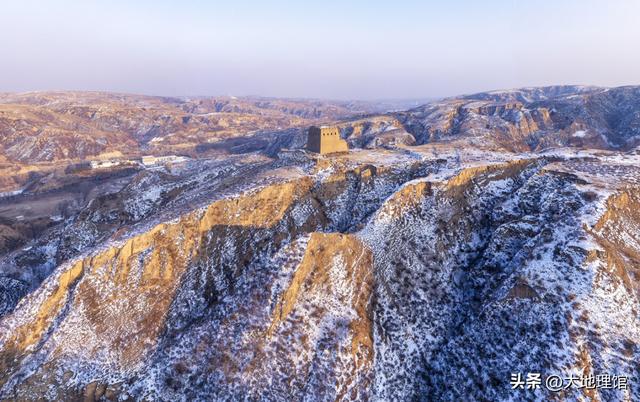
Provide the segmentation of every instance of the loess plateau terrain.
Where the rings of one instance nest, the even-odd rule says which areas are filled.
[[[316,401],[640,401],[640,87],[609,88],[561,86],[489,92],[434,101],[410,108],[372,103],[225,97],[189,99],[75,92],[0,94],[0,400],[181,401],[207,400]],[[629,377],[628,388],[512,389],[511,374],[530,372],[561,375],[609,374]],[[326,157],[303,151],[309,124],[335,124],[352,150]]]

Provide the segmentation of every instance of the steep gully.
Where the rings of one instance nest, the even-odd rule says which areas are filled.
[[[339,215],[347,215],[352,204],[342,203],[340,211],[325,212],[317,199],[338,192],[359,191],[360,182],[357,178],[361,170],[340,175],[335,179],[314,189],[315,182],[308,178],[268,187],[244,197],[214,203],[204,211],[195,211],[170,224],[162,224],[143,234],[114,247],[63,266],[37,291],[24,301],[24,308],[36,308],[31,318],[19,310],[3,323],[12,330],[3,332],[3,378],[7,379],[18,366],[19,356],[39,353],[50,336],[66,318],[63,313],[72,304],[87,310],[87,318],[104,315],[107,306],[115,301],[143,295],[153,309],[147,322],[140,322],[136,306],[120,310],[119,320],[125,323],[131,322],[153,340],[164,331],[170,334],[170,327],[162,331],[162,325],[154,325],[152,316],[162,316],[169,308],[169,303],[177,293],[176,306],[182,302],[177,291],[182,286],[179,282],[201,274],[205,280],[199,283],[201,293],[196,301],[190,300],[189,313],[195,319],[200,309],[213,305],[224,292],[233,293],[235,279],[241,274],[243,265],[248,264],[256,254],[268,255],[282,243],[296,238],[302,233],[331,226],[344,226],[347,221]],[[120,349],[124,365],[133,364],[142,353],[138,350],[129,353],[130,346],[115,344],[115,349]],[[106,318],[90,320],[98,333],[108,331],[101,322]],[[174,326],[184,328],[189,319],[176,316]],[[361,214],[368,214],[376,205],[360,205]],[[222,266],[213,275],[209,270],[212,261]],[[141,268],[138,279],[130,277],[137,264]],[[182,277],[188,264],[193,264],[189,277]],[[17,372],[10,382],[18,383],[23,380]],[[393,186],[384,179],[380,181],[390,190]],[[390,182],[407,179],[389,176]],[[123,334],[113,341],[125,340],[127,335]],[[310,210],[311,216],[297,219]],[[364,177],[372,173],[365,167]],[[105,293],[100,287],[111,288]]]

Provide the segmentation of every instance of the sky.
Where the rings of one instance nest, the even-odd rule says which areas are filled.
[[[550,0],[526,1],[508,0],[390,1],[366,0],[280,1],[128,0],[4,0],[0,14],[0,92],[19,92],[41,90],[95,90],[158,95],[204,96],[209,95],[248,95],[342,99],[403,99],[441,97],[497,89],[562,84],[614,86],[640,84],[640,0]]]

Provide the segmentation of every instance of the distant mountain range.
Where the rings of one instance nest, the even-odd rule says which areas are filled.
[[[482,146],[494,146],[515,151],[538,151],[553,147],[567,146],[616,150],[628,150],[640,145],[640,87],[605,88],[576,86],[554,86],[539,88],[528,88],[506,91],[494,91],[447,99],[395,114],[403,127],[416,138],[417,143],[466,138],[473,143]]]
[[[11,94],[0,95],[0,160],[30,164],[30,163],[88,159],[115,152],[125,155],[138,155],[142,153],[152,153],[191,152],[197,145],[265,130],[277,130],[305,126],[320,120],[335,120],[371,111],[360,108],[364,103],[333,103],[321,101],[295,101],[260,98],[236,98],[232,97],[185,99],[83,92],[68,92]]]
[[[393,122],[392,127],[410,134],[414,140],[402,139],[401,143],[424,143],[465,138],[479,146],[496,146],[511,150],[538,150],[558,146],[592,147],[604,149],[630,149],[640,144],[640,119],[638,110],[640,91],[638,87],[603,88],[575,86],[548,87],[486,92],[436,101],[404,111],[379,113],[410,106],[417,101],[345,102],[226,97],[206,98],[173,98],[86,92],[50,92],[0,95],[0,161],[25,164],[89,159],[116,153],[124,155],[194,153],[199,145],[217,143],[228,139],[303,127],[320,122],[347,121],[366,116],[385,116]],[[374,130],[367,133],[372,136],[384,133]],[[388,146],[392,141],[381,141]]]

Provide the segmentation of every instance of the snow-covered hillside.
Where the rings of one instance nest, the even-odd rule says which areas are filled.
[[[294,152],[273,160],[253,153],[219,160],[192,160],[176,171],[147,170],[114,194],[94,199],[80,214],[43,233],[40,238],[0,259],[0,399],[168,400],[541,400],[634,400],[639,398],[640,320],[638,309],[638,275],[640,268],[640,169],[636,155],[598,152],[509,153],[435,144],[389,150],[356,150],[347,155],[323,158]],[[555,375],[609,374],[629,377],[629,390],[569,388],[557,394],[544,389],[511,389],[510,374],[528,372]]]

